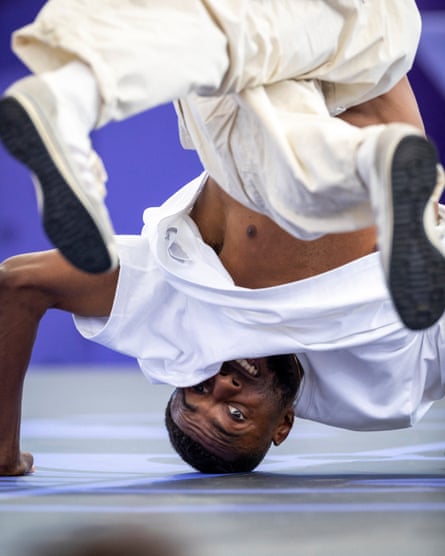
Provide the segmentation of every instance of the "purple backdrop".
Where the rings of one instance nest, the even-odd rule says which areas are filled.
[[[110,177],[107,202],[117,233],[138,233],[141,226],[141,214],[145,207],[159,204],[180,186],[202,170],[194,153],[184,152],[179,144],[173,107],[166,105],[118,124],[113,124],[95,134],[95,144],[105,163]],[[418,4],[423,14],[424,23],[423,34],[416,62],[410,77],[424,117],[427,130],[438,146],[443,158],[445,151],[445,0],[419,0]],[[35,205],[35,197],[27,171],[13,160],[0,147],[0,261],[14,254],[51,248],[41,229]],[[70,316],[53,311],[44,317],[32,360],[35,364],[88,363],[119,364],[130,360],[84,340],[75,331]],[[28,72],[10,51],[9,44],[11,31],[30,22],[43,4],[44,0],[0,0],[0,91],[4,90],[10,83]]]

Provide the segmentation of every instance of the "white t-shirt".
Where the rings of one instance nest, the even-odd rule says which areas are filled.
[[[144,214],[144,227],[140,236],[118,236],[121,264],[120,276],[111,316],[107,318],[74,318],[82,336],[138,359],[141,369],[150,380],[182,387],[198,383],[217,373],[223,361],[239,358],[291,353],[297,354],[305,370],[305,377],[296,404],[296,415],[332,425],[357,430],[378,430],[407,427],[422,417],[433,401],[445,396],[445,364],[444,319],[427,331],[415,332],[403,328],[392,306],[381,270],[379,255],[375,253],[323,274],[293,283],[262,289],[249,289],[236,286],[212,249],[203,242],[198,229],[188,214],[205,180],[205,174],[186,185],[160,207],[147,209]]]

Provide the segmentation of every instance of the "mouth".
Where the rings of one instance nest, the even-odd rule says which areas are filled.
[[[250,376],[255,378],[259,376],[260,372],[258,368],[253,361],[255,360],[239,359],[235,360],[235,361],[242,369],[244,371]]]

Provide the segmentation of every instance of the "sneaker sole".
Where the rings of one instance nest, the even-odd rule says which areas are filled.
[[[424,229],[423,217],[426,206],[435,188],[437,173],[436,167],[437,157],[435,147],[422,137],[411,136],[403,138],[394,152],[391,171],[393,202],[393,233],[391,255],[389,267],[389,286],[395,306],[404,325],[414,331],[430,327],[441,317],[445,310],[445,259],[429,239]]]
[[[111,270],[114,265],[106,244],[93,218],[64,178],[51,157],[45,144],[31,118],[19,101],[12,97],[7,97],[0,100],[0,138],[10,154],[29,168],[38,178],[42,204],[40,208],[44,230],[50,240],[60,251],[64,257],[76,267],[88,273],[99,273]]]

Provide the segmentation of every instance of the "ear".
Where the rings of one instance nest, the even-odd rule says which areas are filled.
[[[276,446],[280,445],[287,437],[293,425],[295,416],[293,408],[289,408],[283,416],[282,419],[275,429],[272,439],[273,444]]]

